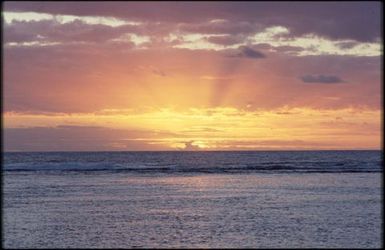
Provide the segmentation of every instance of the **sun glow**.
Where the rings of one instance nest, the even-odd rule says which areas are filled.
[[[118,4],[112,12],[106,2],[89,9],[85,3],[71,7],[69,3],[57,4],[14,3],[6,2],[2,15],[4,35],[3,58],[3,111],[6,150],[20,151],[39,150],[187,150],[340,149],[381,149],[382,65],[382,49],[378,6],[373,4],[367,12],[358,11],[352,18],[347,15],[336,15],[325,4],[325,11],[314,13],[295,5],[295,15],[277,8],[278,16],[264,15],[263,7],[251,4],[250,10],[218,6],[212,9],[203,6],[195,8],[183,4],[175,6],[187,11],[172,15],[175,5],[162,4],[155,8],[137,3]],[[370,19],[368,26],[363,25]]]
[[[103,110],[97,113],[65,115],[61,114],[47,115],[33,115],[13,113],[5,113],[5,127],[13,128],[22,127],[25,123],[32,127],[47,126],[54,127],[62,125],[71,126],[93,126],[120,130],[143,131],[119,139],[118,143],[122,141],[140,141],[150,145],[162,145],[165,149],[190,150],[263,149],[285,149],[300,148],[309,149],[320,148],[329,149],[351,145],[373,148],[380,147],[380,115],[378,111],[346,109],[336,110],[318,110],[302,108],[282,109],[267,111],[250,111],[227,107],[217,108],[191,108],[184,111],[179,111],[169,108],[156,109],[141,113],[130,110]]]

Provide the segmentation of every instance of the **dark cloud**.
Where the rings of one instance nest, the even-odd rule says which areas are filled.
[[[200,148],[199,146],[193,145],[194,141],[192,140],[190,141],[184,142],[185,144],[185,148],[182,150],[191,151],[199,150]]]
[[[262,53],[263,52],[258,51],[246,46],[240,46],[237,53],[229,55],[227,56],[232,57],[248,58],[255,59],[259,59],[267,57]]]
[[[219,2],[206,2],[202,3],[186,2],[102,2],[5,2],[4,11],[32,11],[44,13],[77,15],[82,16],[107,16],[133,20],[142,20],[154,22],[189,23],[183,29],[192,31],[211,32],[233,32],[239,33],[238,29],[248,32],[254,28],[267,27],[273,25],[281,25],[289,28],[293,35],[299,35],[311,33],[335,39],[353,39],[359,41],[373,41],[381,37],[381,5],[380,1],[340,2]],[[229,21],[228,26],[218,23],[201,25],[198,23],[207,22],[215,19],[224,19]],[[238,27],[232,24],[246,22]]]
[[[295,46],[279,46],[275,47],[271,47],[276,51],[279,52],[290,53],[294,53],[299,52],[304,50],[303,48]]]
[[[267,150],[275,148],[294,148],[298,149],[299,148],[303,148],[308,149],[309,147],[320,148],[334,146],[329,142],[317,142],[313,141],[295,140],[252,140],[248,141],[220,141],[216,144],[218,148],[229,148],[241,150],[250,150],[251,148]]]
[[[289,45],[281,46],[273,46],[267,43],[261,43],[257,44],[252,44],[248,46],[250,48],[254,50],[261,51],[265,51],[276,52],[280,54],[296,54],[304,50],[304,48],[295,46],[287,46]]]
[[[139,130],[117,129],[93,126],[84,126],[61,125],[54,127],[38,127],[16,128],[4,128],[4,145],[5,151],[92,151],[121,150],[165,150],[169,148],[164,145],[152,143],[158,138],[162,136],[176,136],[172,133],[147,130]]]
[[[330,75],[305,75],[300,77],[303,82],[308,83],[317,83],[332,84],[346,82],[340,78],[341,77]]]

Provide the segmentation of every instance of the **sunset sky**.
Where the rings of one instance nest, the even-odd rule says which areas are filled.
[[[315,149],[380,149],[382,144],[382,59],[381,2],[123,2],[75,2],[4,2],[3,7],[3,119],[4,147],[6,151],[197,150],[292,150]]]

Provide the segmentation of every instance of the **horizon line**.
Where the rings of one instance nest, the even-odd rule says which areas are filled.
[[[74,150],[62,150],[40,151],[2,151],[2,153],[76,153],[74,152],[81,153],[100,153],[107,152],[112,153],[110,152],[124,153],[124,152],[128,153],[135,152],[133,153],[148,152],[172,152],[170,153],[178,152],[289,152],[310,151],[308,152],[315,151],[383,151],[383,148],[379,149],[290,149],[286,150],[282,149],[271,150],[273,149],[265,150],[82,150],[78,151]]]

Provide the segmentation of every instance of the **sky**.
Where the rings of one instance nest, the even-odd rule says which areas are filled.
[[[382,2],[133,2],[3,2],[2,20],[3,30],[3,130],[5,151],[123,151],[158,150],[291,150],[380,149],[382,145],[382,64]]]

